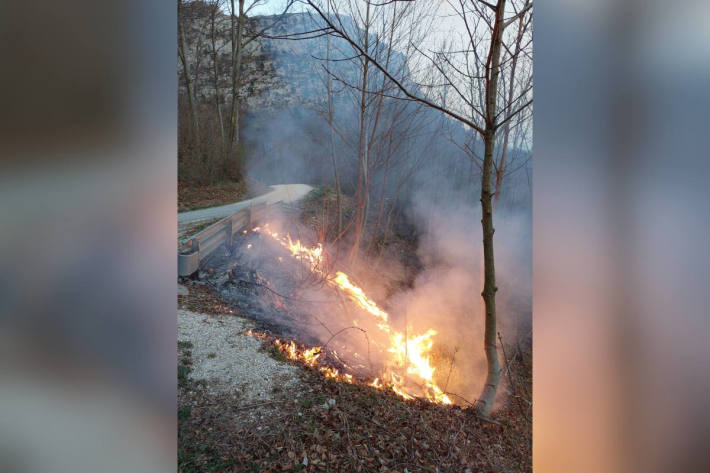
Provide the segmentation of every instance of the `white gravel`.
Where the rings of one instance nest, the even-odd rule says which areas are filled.
[[[266,353],[259,351],[262,344],[262,340],[243,334],[253,326],[249,321],[233,316],[213,316],[178,309],[178,341],[192,341],[192,370],[190,377],[196,380],[205,379],[208,390],[214,393],[238,395],[244,401],[273,400],[279,392],[283,398],[283,392],[295,387],[299,383],[298,368],[274,359]]]

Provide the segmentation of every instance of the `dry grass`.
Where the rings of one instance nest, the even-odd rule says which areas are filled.
[[[224,300],[220,298],[216,292],[205,286],[189,285],[189,295],[185,296],[177,295],[178,304],[178,308],[200,313],[218,315],[231,315],[238,312],[234,309],[226,306]]]

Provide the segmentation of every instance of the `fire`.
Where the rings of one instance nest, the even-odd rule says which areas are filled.
[[[351,299],[355,301],[359,306],[386,323],[388,319],[388,314],[380,309],[376,304],[376,303],[367,297],[361,288],[351,283],[347,275],[341,272],[337,272],[336,277],[332,282],[349,295]]]
[[[246,335],[258,338],[266,338],[267,336],[266,334],[258,332],[255,332],[250,329],[244,332]]]
[[[301,349],[292,341],[288,343],[284,343],[277,339],[274,343],[277,348],[286,355],[289,359],[302,362],[307,365],[312,367],[316,364],[319,357],[320,357],[322,348],[320,347],[314,347],[310,349]]]
[[[361,308],[376,318],[378,327],[389,339],[390,344],[386,351],[392,354],[391,366],[382,374],[382,378],[375,378],[369,385],[378,389],[391,388],[396,394],[405,399],[414,399],[414,395],[407,390],[407,378],[410,377],[420,385],[426,399],[436,403],[451,404],[451,400],[434,381],[435,368],[431,365],[430,356],[433,345],[433,337],[438,333],[432,329],[423,334],[410,337],[401,332],[393,330],[388,323],[390,316],[362,291],[364,290],[352,282],[347,274],[337,271],[334,278],[326,277],[327,283],[345,294]],[[321,243],[311,248],[303,245],[300,240],[293,241],[288,234],[283,236],[269,230],[266,223],[263,230],[289,251],[292,256],[307,264],[312,272],[328,277],[323,266],[324,249]],[[354,381],[351,374],[342,374],[335,368],[319,365],[319,358],[322,352],[322,347],[304,348],[300,349],[294,342],[286,343],[277,340],[275,344],[284,355],[291,359],[319,369],[326,377],[350,383]],[[251,231],[260,231],[261,227],[256,227]],[[403,371],[407,374],[403,376],[397,373]],[[353,321],[354,325],[358,326],[357,321]]]
[[[350,383],[354,382],[353,376],[349,374],[341,374],[338,369],[320,364],[320,357],[323,351],[323,347],[318,346],[310,348],[306,348],[298,345],[292,341],[288,342],[284,342],[276,338],[273,343],[282,355],[293,361],[300,362],[310,367],[317,368],[325,377]],[[245,332],[249,335],[261,338],[266,338],[266,335],[250,331]]]

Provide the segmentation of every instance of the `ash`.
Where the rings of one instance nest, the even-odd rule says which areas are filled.
[[[314,274],[301,262],[293,257],[282,247],[270,237],[256,232],[251,232],[236,237],[232,248],[218,250],[204,265],[198,275],[197,284],[205,284],[213,288],[229,306],[255,320],[257,330],[268,332],[276,336],[293,339],[302,344],[318,345],[331,333],[341,328],[328,319],[329,328],[321,318],[322,314],[342,310],[342,302],[335,291],[329,289],[322,278]]]
[[[193,283],[207,285],[217,292],[231,309],[248,317],[255,323],[256,329],[277,338],[292,340],[301,345],[324,347],[324,355],[319,360],[329,366],[348,373],[361,380],[374,379],[383,368],[382,361],[387,358],[380,353],[389,346],[389,339],[377,339],[378,334],[372,332],[375,321],[362,320],[355,322],[361,310],[327,282],[326,277],[312,271],[307,263],[298,259],[269,235],[258,232],[237,235],[232,248],[218,250],[205,263]],[[327,253],[323,260],[322,274],[330,274]],[[297,233],[290,232],[294,239],[300,239],[308,247],[312,243]]]

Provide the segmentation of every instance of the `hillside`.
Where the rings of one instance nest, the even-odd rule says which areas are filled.
[[[321,59],[326,58],[328,41],[331,48],[330,58],[338,60],[350,56],[349,46],[341,39],[322,36],[299,40],[286,40],[278,38],[316,30],[323,27],[308,13],[293,13],[282,16],[262,16],[249,19],[249,31],[264,31],[265,36],[259,37],[248,43],[244,54],[240,95],[247,110],[252,111],[267,108],[279,109],[299,104],[321,104],[326,100],[324,63]],[[192,2],[184,5],[186,50],[193,78],[196,82],[198,99],[203,103],[212,102],[215,94],[209,9],[199,2]],[[229,33],[231,24],[230,16],[220,11],[216,15],[215,48],[217,52],[218,88],[223,103],[231,98]],[[329,63],[329,68],[336,74],[354,82],[357,78],[357,68],[349,60]],[[403,54],[395,51],[390,59],[396,68],[403,68],[404,76],[408,75]],[[178,72],[180,92],[185,94],[185,87],[182,67],[178,64]],[[351,18],[340,18],[343,23],[356,29]]]
[[[342,82],[357,86],[363,80],[360,59],[352,59],[353,50],[343,39],[315,34],[310,39],[294,40],[298,34],[321,29],[323,24],[307,13],[248,18],[247,37],[253,37],[254,32],[267,32],[247,42],[243,58],[240,94],[240,126],[241,148],[226,161],[208,145],[219,139],[214,93],[218,92],[223,118],[226,125],[231,99],[231,69],[230,16],[218,9],[215,16],[214,46],[209,5],[195,1],[183,5],[185,47],[191,80],[195,85],[202,130],[201,144],[180,145],[180,170],[189,167],[199,176],[207,165],[218,175],[224,167],[239,166],[230,175],[248,176],[265,184],[305,183],[330,186],[334,184],[333,165],[336,160],[342,191],[353,196],[355,192],[358,156],[360,91]],[[411,102],[386,100],[380,114],[375,96],[369,96],[368,116],[365,126],[373,130],[368,138],[372,156],[370,174],[375,185],[397,178],[386,192],[393,199],[430,188],[433,180],[440,184],[431,199],[446,201],[451,198],[477,201],[478,173],[475,163],[462,149],[482,155],[482,139],[461,124],[436,111]],[[504,183],[508,190],[503,197],[513,205],[528,205],[530,189],[526,165],[515,165],[519,172],[507,177]],[[422,93],[413,81],[404,55],[394,48],[389,54],[389,68],[414,93]],[[328,125],[326,67],[340,80],[332,80],[333,132]],[[348,16],[338,19],[357,38],[365,35]],[[367,84],[383,85],[382,75],[375,67],[370,67]],[[182,64],[178,60],[179,93],[183,101],[187,94]],[[524,162],[529,157],[517,150],[511,150],[510,163]],[[386,57],[385,46],[370,34],[370,44],[380,45],[375,55]],[[187,126],[186,108],[183,104],[182,126]],[[388,94],[397,95],[398,91],[388,83]],[[455,195],[441,195],[441,189],[448,189]],[[213,47],[216,52],[216,87]],[[329,52],[331,62],[324,61]]]

